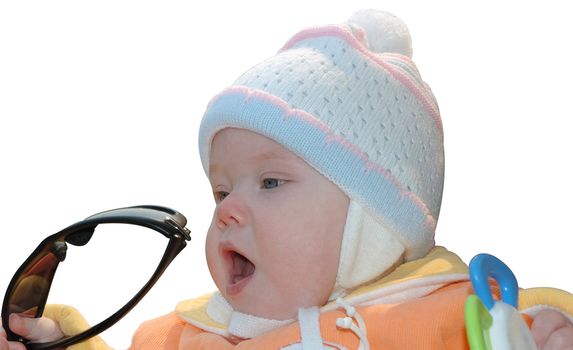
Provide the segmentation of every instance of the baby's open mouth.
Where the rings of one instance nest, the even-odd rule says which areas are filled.
[[[250,280],[250,278],[255,272],[255,265],[245,256],[233,250],[226,251],[226,258],[229,268],[229,282],[227,285],[227,295],[230,296],[239,294]]]
[[[232,265],[230,273],[230,284],[236,284],[254,274],[255,268],[254,264],[247,258],[239,253],[231,250],[230,254]]]

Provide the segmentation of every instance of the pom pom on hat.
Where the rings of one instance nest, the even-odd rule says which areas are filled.
[[[398,53],[412,58],[412,53],[411,38],[406,24],[399,18],[390,13],[371,9],[358,11],[349,18],[347,22],[351,27],[357,26],[363,30],[366,37],[366,44],[371,51],[378,53],[383,53],[385,52]]]

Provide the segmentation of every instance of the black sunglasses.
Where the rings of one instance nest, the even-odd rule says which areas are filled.
[[[185,227],[187,220],[183,215],[169,208],[157,206],[136,206],[105,211],[91,216],[60,231],[44,239],[40,244],[15,273],[7,289],[2,306],[2,321],[9,341],[21,341],[29,350],[46,350],[67,347],[97,335],[112,326],[130,311],[144,296],[153,286],[171,262],[182,250],[190,239],[190,231]],[[60,262],[65,260],[67,249],[67,243],[76,246],[84,246],[89,242],[97,225],[105,223],[129,224],[142,226],[156,231],[168,238],[169,242],[157,268],[151,277],[135,296],[116,312],[98,324],[78,334],[55,341],[43,343],[35,343],[21,337],[10,330],[9,323],[9,315],[15,313],[31,317],[40,317],[43,313],[55,272]]]

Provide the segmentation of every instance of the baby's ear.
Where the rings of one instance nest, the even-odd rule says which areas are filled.
[[[367,10],[361,10],[352,15],[347,22],[356,38],[364,44],[370,50],[377,53],[398,53],[412,58],[412,53],[411,38],[406,24],[399,18],[390,13],[369,9]]]

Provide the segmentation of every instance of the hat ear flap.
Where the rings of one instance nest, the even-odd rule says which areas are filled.
[[[350,200],[345,227],[342,240],[338,271],[336,281],[330,300],[341,297],[354,288],[377,278],[387,271],[398,262],[402,260],[405,250],[404,246],[396,237],[391,230],[381,223],[369,213],[356,201]]]

